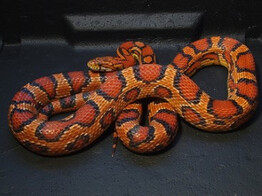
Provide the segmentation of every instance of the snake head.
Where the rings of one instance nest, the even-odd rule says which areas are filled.
[[[89,61],[87,64],[88,67],[93,71],[109,72],[119,70],[124,68],[122,62],[121,64],[121,60],[118,58],[116,57],[106,56],[104,57],[98,57],[94,59]]]

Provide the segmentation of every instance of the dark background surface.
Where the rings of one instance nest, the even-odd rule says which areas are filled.
[[[259,87],[261,87],[262,61],[262,1],[196,1],[192,0],[174,1],[152,1],[148,0],[132,1],[101,0],[91,1],[43,1],[35,0],[19,1],[1,0],[0,5],[0,73],[1,83],[0,92],[1,96],[0,107],[0,195],[185,195],[261,195],[262,189],[262,146],[261,141],[262,131],[261,103],[252,119],[244,126],[233,132],[217,134],[208,133],[198,130],[181,120],[179,131],[177,136],[170,148],[159,154],[150,156],[140,155],[130,152],[119,143],[114,159],[111,155],[112,137],[113,126],[94,144],[80,152],[69,156],[52,158],[40,156],[28,151],[19,144],[12,135],[7,124],[7,113],[11,98],[23,85],[39,77],[54,73],[87,69],[85,65],[88,60],[98,56],[114,55],[116,47],[123,41],[135,39],[148,43],[154,48],[160,64],[168,64],[179,50],[189,42],[208,36],[217,35],[229,36],[240,40],[249,46],[255,57]],[[201,70],[193,78],[204,90],[214,97],[222,99],[226,97],[226,70],[221,67],[214,67]]]

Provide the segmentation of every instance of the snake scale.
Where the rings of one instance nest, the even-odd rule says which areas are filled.
[[[118,70],[111,72],[79,71],[55,74],[37,79],[23,86],[13,97],[8,114],[9,125],[13,134],[24,147],[39,154],[52,156],[68,154],[80,150],[95,141],[108,127],[116,119],[117,134],[126,147],[137,152],[155,152],[162,149],[170,143],[177,133],[177,114],[197,128],[211,132],[222,132],[234,129],[248,120],[255,110],[257,103],[258,91],[255,70],[255,63],[252,55],[247,46],[232,38],[216,36],[202,39],[189,44],[180,51],[169,65],[164,66],[155,63],[155,55],[149,46],[141,42],[126,42],[117,49],[118,57],[103,57],[92,60],[88,64],[95,71],[111,71],[112,64]],[[197,84],[189,78],[199,69],[211,65],[222,65],[228,69],[228,98],[224,100],[215,99],[199,88]],[[150,103],[149,116],[149,126],[142,126],[138,124],[141,117],[141,105],[136,100],[149,97],[161,98],[166,101],[154,101]],[[74,110],[76,112],[60,120],[48,120],[53,114]]]

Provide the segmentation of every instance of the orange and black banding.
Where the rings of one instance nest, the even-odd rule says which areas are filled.
[[[48,142],[53,142],[58,141],[65,132],[70,131],[71,127],[76,126],[76,125],[81,128],[82,127],[90,127],[95,121],[100,112],[99,113],[99,108],[97,104],[93,101],[89,100],[91,101],[87,101],[85,105],[79,109],[77,113],[71,115],[69,119],[61,119],[63,120],[44,122],[40,123],[36,129],[35,136],[40,140],[44,140]],[[81,117],[86,109],[89,113],[88,118],[81,118]],[[57,128],[50,132],[50,130],[50,126],[54,126]]]
[[[9,121],[12,122],[12,131],[15,133],[19,133],[23,131],[25,126],[29,125],[36,119],[36,115],[31,110],[25,109],[20,109],[16,107],[16,104],[12,104],[15,106],[9,114]]]
[[[136,108],[129,108],[131,109],[127,108],[129,109],[124,109],[120,114],[117,119],[116,124],[119,127],[128,122],[133,121],[138,122],[140,118],[141,114],[140,115],[141,111],[140,111]]]
[[[138,64],[151,64],[156,63],[156,58],[152,48],[148,45],[142,42],[136,41],[137,42],[129,41],[131,42],[126,42],[119,46],[121,47],[118,48],[118,52],[122,58],[125,58],[125,56],[131,56],[136,57],[135,60],[136,60]],[[125,67],[127,67],[126,65]]]
[[[115,113],[113,109],[112,109],[108,111],[107,111],[101,119],[100,122],[101,128],[104,129],[108,127],[109,127],[109,125],[113,122],[116,117]]]
[[[111,76],[113,77],[109,77],[101,84],[103,84],[97,91],[96,93],[101,96],[108,101],[110,101],[114,99],[117,99],[122,92],[122,91],[126,86],[126,81],[125,77],[120,73],[122,72],[118,72],[117,75]],[[114,88],[113,90],[111,86],[114,86]]]
[[[236,86],[237,86],[237,90],[236,95],[243,98],[251,105],[253,105],[256,101],[258,92],[257,91],[257,83],[253,80],[252,80],[245,78],[241,78],[238,82]]]
[[[177,130],[177,123],[176,112],[188,122],[198,128],[211,132],[232,130],[246,122],[253,114],[257,105],[258,91],[255,70],[255,65],[253,57],[248,47],[233,38],[211,37],[194,42],[183,48],[173,60],[172,65],[164,66],[153,63],[134,66],[120,71],[110,73],[78,72],[62,73],[40,78],[24,86],[15,95],[10,106],[8,115],[9,125],[15,137],[27,148],[38,153],[48,155],[59,155],[68,154],[79,150],[90,144],[100,136],[119,115],[116,122],[117,128],[117,134],[127,148],[141,153],[154,152],[160,150],[169,144],[176,134]],[[218,100],[211,97],[201,89],[189,77],[202,67],[214,64],[220,64],[228,69],[228,100]],[[140,42],[129,42],[118,50],[119,56],[127,62],[126,66],[134,65],[136,60],[138,64],[151,62],[155,57],[150,47]],[[129,105],[129,103],[145,97],[158,97],[166,100],[160,108],[159,102],[150,104],[157,106],[149,109],[149,126],[139,126],[141,114],[141,105],[137,104]],[[61,120],[49,121],[50,116],[59,112],[76,110],[73,114]],[[129,62],[127,58],[134,58]],[[89,92],[91,90],[96,92]]]
[[[195,54],[204,53],[208,51],[212,46],[212,42],[210,38],[206,38],[199,40],[189,44],[189,45],[186,46],[190,48],[192,48],[193,49]]]
[[[252,55],[250,51],[246,51],[246,52],[239,53],[237,56],[236,66],[237,68],[237,72],[249,72],[253,74],[255,74],[255,63],[251,60],[251,62],[249,62],[251,66],[247,67],[245,66],[246,62],[246,58],[247,59],[253,59],[249,57],[252,57]]]
[[[172,63],[171,63],[174,67],[175,69],[179,70],[183,70],[187,69],[189,62],[192,60],[192,56],[184,53],[182,50],[181,52],[177,54],[175,58],[174,58]]]
[[[141,57],[141,63],[139,64],[151,64],[156,63],[156,58],[155,54],[150,46],[145,44],[142,42],[135,42],[135,46],[139,47],[141,50],[141,54],[139,54],[137,55]]]
[[[211,98],[210,99],[208,103],[207,108],[208,113],[212,114],[213,115],[218,119],[229,119],[233,117],[233,116],[237,116],[243,113],[243,108],[234,100],[215,100]],[[229,107],[230,109],[230,110],[228,109]]]
[[[133,67],[133,71],[135,78],[139,81],[141,81],[147,84],[152,83],[150,82],[155,82],[162,79],[165,76],[166,66],[160,66],[156,64],[150,64],[146,67],[142,66],[135,66]],[[158,69],[157,72],[152,73],[150,70],[151,67],[157,68]]]
[[[40,154],[48,154],[49,148],[47,146],[39,145],[33,142],[28,141],[24,141],[22,144],[28,149],[34,152],[36,152]]]
[[[226,125],[226,122],[222,120],[214,120],[213,123],[217,125]]]
[[[136,87],[126,92],[123,99],[125,102],[130,102],[130,100],[132,100],[136,99],[139,95],[141,91],[140,88]]]
[[[160,95],[164,98],[171,98],[172,97],[172,93],[171,90],[163,86],[160,85],[158,86],[154,89],[155,94]]]
[[[161,108],[163,109],[159,109],[150,119],[150,121],[155,121],[159,123],[164,127],[164,131],[166,132],[167,136],[172,138],[176,132],[178,124],[177,123],[177,113],[171,108],[172,109]]]
[[[129,144],[131,148],[136,148],[140,145],[144,143],[150,143],[153,139],[154,141],[155,133],[155,128],[152,126],[144,127],[139,125],[135,125],[134,127],[130,129],[127,133],[127,137],[129,140],[130,141]]]
[[[91,82],[90,80],[90,76],[88,72],[79,71],[77,72],[73,72],[65,73],[63,74],[65,78],[70,86],[71,90],[71,94],[74,94],[82,92],[83,90],[82,88],[86,86]],[[75,80],[75,78],[78,78],[78,80]]]
[[[194,104],[198,104],[201,100],[201,96],[203,92],[197,85],[197,84],[193,82],[190,78],[178,71],[174,79],[174,83],[173,85],[179,92],[182,97],[189,102]],[[189,89],[191,90],[188,90]]]
[[[208,65],[212,64],[216,65],[220,65],[221,64],[218,54],[214,53],[208,53],[204,55],[196,61],[193,62],[191,66],[187,67],[187,69],[185,70],[182,69],[181,71],[185,73],[187,76],[191,76],[199,69],[200,69],[205,66],[206,62]]]
[[[64,148],[68,151],[71,151],[76,150],[80,148],[82,148],[88,144],[90,138],[89,135],[88,135],[82,134],[84,135],[81,135],[78,137],[73,141],[67,144],[66,148]]]
[[[57,83],[54,77],[50,76],[51,77],[44,77],[37,79],[31,83],[30,84],[31,86],[35,86],[37,87],[47,95],[49,99],[53,99],[56,95],[56,90],[55,90],[57,86]],[[45,84],[50,84],[48,85]]]
[[[88,92],[82,92],[84,93],[79,93],[71,96],[69,97],[62,98],[51,102],[39,110],[39,117],[42,119],[48,119],[53,115],[58,113],[65,112],[75,111],[75,110],[80,108],[83,104],[84,105],[87,100],[90,93]]]
[[[64,98],[65,99],[60,99],[59,101],[62,109],[65,109],[74,107],[76,103],[76,95],[72,95],[72,96]]]
[[[206,123],[204,118],[200,116],[202,115],[201,114],[197,112],[193,109],[191,109],[193,108],[188,106],[184,106],[181,108],[182,112],[182,117],[187,121],[194,125],[198,125],[205,126]],[[215,124],[217,124],[216,122]]]
[[[23,87],[21,90],[16,93],[12,100],[12,104],[14,105],[23,104],[34,104],[36,108],[37,109],[38,109],[43,106],[40,102],[36,102],[35,100],[35,96],[27,87]]]
[[[212,47],[212,42],[210,38],[206,38],[199,40],[188,45],[183,49],[182,49],[180,53],[178,53],[171,64],[177,69],[183,72],[191,67],[192,66],[188,66],[191,62],[195,56],[196,54],[203,53],[207,52],[210,47]],[[209,53],[210,55],[210,52]]]
[[[141,153],[149,153],[156,152],[161,150],[170,144],[176,134],[178,125],[177,120],[177,114],[169,103],[163,100],[156,100],[149,103],[148,108],[149,113],[148,122],[148,126],[143,126],[139,125],[140,120],[141,116],[142,104],[137,103],[130,105],[123,110],[117,119],[116,123],[117,127],[117,134],[124,144],[130,149],[136,152]]]
[[[53,115],[54,107],[52,103],[50,103],[48,104],[39,111],[39,116],[40,114],[43,118],[47,118],[51,117],[52,113]]]

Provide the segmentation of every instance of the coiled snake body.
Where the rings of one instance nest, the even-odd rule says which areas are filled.
[[[15,95],[10,106],[8,115],[9,125],[15,137],[27,148],[40,154],[49,155],[63,155],[79,150],[90,144],[101,135],[118,116],[117,125],[119,129],[118,135],[125,145],[132,150],[139,152],[152,152],[160,150],[170,143],[176,134],[177,126],[176,112],[189,123],[200,129],[213,132],[218,131],[227,131],[235,128],[247,121],[252,114],[257,104],[257,98],[258,94],[254,59],[249,49],[243,44],[231,38],[212,37],[199,40],[188,45],[177,54],[172,63],[166,66],[155,64],[155,56],[150,47],[140,42],[128,42],[120,46],[118,50],[119,57],[107,57],[102,59],[109,64],[102,69],[95,67],[98,60],[90,61],[89,65],[95,69],[100,69],[104,71],[110,71],[111,64],[115,64],[118,69],[125,69],[109,73],[100,73],[89,71],[83,71],[55,74],[37,79],[21,88]],[[189,78],[198,68],[215,64],[225,66],[228,70],[228,100],[218,100],[211,97],[198,87],[196,83]],[[153,102],[149,114],[150,125],[145,127],[134,124],[138,122],[141,115],[138,110],[142,107],[139,103],[129,104],[135,101],[147,97],[156,97],[166,100],[166,102]],[[47,120],[50,116],[63,111],[77,110],[76,112],[61,120],[53,121]],[[131,66],[138,61],[141,65]]]

